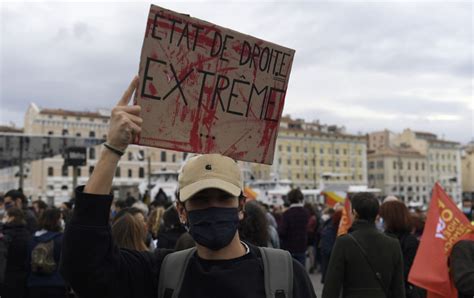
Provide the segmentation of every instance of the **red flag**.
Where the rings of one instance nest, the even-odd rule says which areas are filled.
[[[343,235],[347,233],[352,224],[351,211],[351,203],[348,196],[347,196],[344,203],[344,207],[342,211],[342,214],[338,229],[337,236]]]
[[[409,275],[409,282],[420,287],[427,289],[429,298],[457,297],[457,291],[451,278],[449,273],[448,260],[451,250],[455,243],[461,239],[469,238],[474,240],[474,229],[468,220],[444,191],[440,185],[436,183],[433,189],[432,196],[427,216],[425,227],[415,259]]]

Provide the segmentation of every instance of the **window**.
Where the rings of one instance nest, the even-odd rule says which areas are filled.
[[[53,135],[54,134],[53,131],[48,131],[48,135]]]
[[[139,150],[139,155],[138,159],[140,160],[144,160],[145,159],[145,155],[144,150]]]
[[[68,190],[68,186],[66,185],[62,185],[61,188],[61,190]]]
[[[399,179],[400,182],[403,182],[404,178],[403,180],[403,176],[400,176]]]
[[[296,146],[296,151],[298,154],[299,150],[299,146]]]
[[[96,153],[95,155],[96,151],[95,153],[95,148],[91,147],[90,149],[89,147],[89,159],[95,160],[94,159],[96,158]]]
[[[304,160],[304,165],[307,166],[308,165],[308,161],[306,160]]]
[[[287,152],[291,152],[291,147],[289,144],[287,147]]]
[[[89,137],[94,138],[95,138],[95,132],[94,131],[90,131],[89,133]]]
[[[287,161],[287,165],[291,165],[291,159],[288,159]]]
[[[369,164],[369,169],[374,169],[375,166],[373,161],[370,161]]]
[[[68,175],[68,168],[67,166],[63,166],[62,169],[62,176],[67,177]]]
[[[93,170],[94,170],[94,166],[90,166],[89,169],[89,175],[92,174]]]
[[[323,154],[324,152],[324,148],[321,147],[320,149],[320,153]]]
[[[52,167],[48,167],[47,172],[49,177],[50,176],[54,176],[54,168]]]
[[[299,159],[296,160],[296,165],[299,165]]]
[[[132,152],[128,152],[128,161],[131,161],[133,159],[133,155]]]
[[[397,177],[396,174],[393,178],[394,182],[397,182]]]
[[[337,160],[335,164],[336,164],[336,167],[339,167],[340,165],[339,161]]]
[[[424,162],[422,163],[421,164],[421,168],[424,172],[425,169],[425,165]]]
[[[172,162],[175,163],[176,161],[176,154],[173,154],[172,157]]]
[[[399,167],[402,171],[403,167],[403,163],[401,160],[399,163]]]
[[[141,167],[139,169],[139,178],[144,178],[145,174],[144,176],[144,169],[145,168]]]
[[[76,133],[76,137],[81,137],[81,133]]]
[[[397,163],[395,160],[393,163],[393,169],[396,169],[397,167]]]
[[[65,136],[69,135],[68,134],[68,130],[67,129],[63,129],[62,131],[62,135]]]
[[[408,182],[411,182],[411,176],[408,176]]]
[[[419,168],[418,163],[417,161],[415,164],[415,169],[417,172]]]
[[[166,162],[167,160],[167,156],[166,151],[162,151],[161,154],[161,162]]]
[[[343,163],[344,167],[347,167],[347,161],[344,161]]]
[[[410,170],[411,168],[411,162],[408,162],[407,165],[407,169]]]
[[[282,145],[279,145],[278,147],[278,151],[280,151],[281,153],[282,149]]]
[[[278,164],[281,164],[282,163],[282,159],[280,158],[278,158]]]
[[[377,160],[377,167],[378,169],[382,169],[384,167],[384,163],[383,160],[379,160],[378,162]]]
[[[343,154],[346,155],[347,153],[347,149],[343,149]]]
[[[320,160],[320,166],[324,166],[324,160]]]
[[[81,175],[81,168],[79,167],[76,168],[76,173],[77,177],[80,177]]]
[[[335,150],[335,154],[339,154],[339,149],[337,147]]]
[[[132,176],[132,169],[128,169],[128,177],[131,178]]]
[[[121,176],[121,172],[120,167],[118,167],[116,168],[115,177],[120,177]]]

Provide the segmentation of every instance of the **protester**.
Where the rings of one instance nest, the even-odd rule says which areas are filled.
[[[309,265],[310,263],[309,273],[314,273],[315,267],[315,259],[316,231],[318,227],[318,224],[315,210],[313,206],[308,203],[304,205],[304,208],[308,211],[309,215],[309,220],[307,226],[307,240],[308,238],[307,245],[307,254],[309,258]]]
[[[9,208],[5,217],[5,223],[3,226],[3,236],[0,244],[8,249],[8,253],[0,256],[0,258],[6,258],[6,265],[4,273],[4,279],[0,295],[3,298],[21,298],[25,297],[27,276],[28,269],[25,261],[28,255],[28,245],[31,239],[31,234],[27,228],[24,213],[21,209],[14,207]]]
[[[379,211],[379,202],[372,193],[358,193],[351,196],[352,212],[355,220],[348,234],[338,237],[332,251],[323,289],[323,297],[331,298],[340,296],[342,291],[342,297],[392,297],[396,298],[405,297],[405,289],[403,279],[403,261],[400,246],[397,240],[378,231],[375,226],[375,219]]]
[[[28,262],[29,266],[28,287],[28,298],[64,298],[66,295],[66,285],[58,270],[61,254],[62,242],[63,234],[61,224],[62,218],[60,210],[56,208],[45,209],[39,221],[39,229],[34,235],[29,251],[29,257]]]
[[[328,208],[323,211],[322,219],[323,223],[321,234],[320,244],[319,245],[321,253],[321,283],[324,283],[328,265],[333,247],[336,240],[339,223],[342,215],[342,210],[335,212],[333,208]]]
[[[411,226],[412,224],[412,229],[411,233],[416,237],[419,242],[420,240],[424,230],[425,222],[425,217],[415,213],[411,213],[410,216]]]
[[[139,106],[127,106],[139,80],[135,79],[112,112],[106,148],[102,153],[86,186],[78,188],[76,195],[77,201],[72,220],[65,234],[62,268],[62,272],[80,297],[158,297],[162,297],[163,293],[174,294],[179,297],[240,297],[266,297],[264,273],[259,249],[240,240],[237,228],[243,201],[239,198],[243,190],[240,168],[232,159],[215,154],[188,159],[179,176],[179,192],[177,203],[181,221],[189,227],[189,231],[196,242],[196,251],[190,255],[186,267],[181,271],[172,271],[182,282],[181,287],[172,289],[161,288],[158,293],[158,279],[165,281],[169,276],[159,273],[167,251],[157,250],[153,253],[118,249],[112,238],[108,226],[108,217],[112,199],[110,192],[115,171],[121,155],[131,141],[134,133],[140,133],[141,120]],[[294,298],[302,297],[306,298],[315,297],[311,282],[303,268],[296,262],[292,261],[293,272],[272,272],[272,276],[285,274],[292,277],[292,293]],[[181,255],[167,254],[165,261]],[[215,229],[217,223],[220,229]],[[166,284],[160,281],[162,287]]]
[[[146,238],[146,234],[142,224],[135,216],[130,213],[125,213],[115,220],[112,226],[112,236],[114,241],[119,248],[121,248],[139,251],[146,251],[149,249],[145,243]]]
[[[151,234],[148,230],[146,217],[143,209],[141,209],[134,207],[128,207],[120,210],[115,216],[112,222],[112,226],[117,221],[123,216],[126,214],[129,214],[133,216],[139,224],[142,231],[145,236],[145,243],[146,245],[151,251],[155,249],[156,247]]]
[[[293,189],[287,195],[290,206],[283,214],[281,224],[279,224],[278,229],[282,248],[289,251],[293,257],[305,267],[306,260],[307,240],[307,227],[309,219],[308,211],[304,208],[302,204],[304,197],[300,189]]]
[[[176,243],[175,250],[175,251],[179,251],[194,247],[197,245],[191,235],[187,232],[184,232],[179,238]]]
[[[127,205],[125,201],[123,200],[115,200],[111,209],[111,219],[113,220],[118,213],[123,209],[127,208]]]
[[[264,209],[255,201],[247,201],[245,204],[243,209],[244,213],[243,219],[240,222],[238,231],[240,236],[242,240],[247,242],[256,246],[261,246],[265,247],[269,245],[270,240],[269,231],[269,224],[266,217]]]
[[[408,280],[408,276],[418,249],[419,242],[416,237],[411,233],[412,228],[410,215],[408,209],[404,203],[395,199],[394,201],[384,201],[380,208],[380,216],[383,220],[385,231],[389,236],[393,236],[398,240],[402,251],[403,261],[405,289],[407,298],[416,298],[425,296],[424,291],[409,283]]]
[[[175,206],[169,206],[165,211],[163,215],[163,225],[161,225],[157,235],[158,245],[156,245],[160,248],[164,248],[171,249],[175,248],[177,240],[179,239],[182,234],[186,232],[186,230],[182,224],[179,218],[178,212]]]
[[[149,233],[151,234],[153,239],[157,239],[158,233],[162,224],[163,224],[163,217],[165,210],[163,207],[156,207],[158,208],[153,208],[149,215],[147,225]]]
[[[1,194],[0,197],[0,221],[1,223],[6,213],[6,211],[4,202],[4,198]]]
[[[470,298],[474,297],[474,241],[470,240],[461,240],[455,244],[452,250],[450,258],[450,266],[455,285],[458,291],[459,298]]]
[[[36,217],[36,218],[40,218],[42,214],[48,207],[48,206],[44,201],[40,200],[35,200],[37,201],[33,201],[32,204],[33,210]]]
[[[10,190],[4,195],[4,199],[5,209],[7,210],[12,207],[16,207],[20,209],[24,212],[25,216],[25,220],[27,225],[28,230],[32,233],[36,232],[37,226],[37,219],[33,212],[28,209],[28,202],[26,197],[21,191],[17,190]]]
[[[473,212],[473,204],[472,200],[468,198],[464,198],[462,202],[462,210],[463,214],[467,217],[469,221],[474,221]]]

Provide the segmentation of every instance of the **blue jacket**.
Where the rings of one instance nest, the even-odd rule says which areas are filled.
[[[41,230],[36,232],[30,244],[29,251],[28,264],[29,268],[28,283],[27,281],[28,287],[65,287],[65,282],[61,276],[58,271],[61,251],[61,246],[63,234],[62,232],[54,232]],[[54,241],[54,259],[57,265],[57,268],[55,272],[51,274],[38,274],[31,271],[31,254],[33,250],[39,243],[44,243],[52,240]]]

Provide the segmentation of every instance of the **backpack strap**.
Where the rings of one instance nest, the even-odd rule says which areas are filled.
[[[381,273],[376,270],[375,267],[371,261],[366,251],[357,240],[351,233],[346,234],[353,240],[360,251],[363,255],[374,274],[382,289],[386,297],[390,297],[388,293],[388,291],[383,281]]]
[[[283,250],[264,247],[259,247],[263,262],[266,298],[292,298],[293,292],[293,260],[289,252]]]
[[[168,254],[164,259],[161,266],[159,279],[158,290],[158,298],[177,298],[179,294],[188,264],[190,259],[193,255],[197,248],[193,247],[188,249]]]

